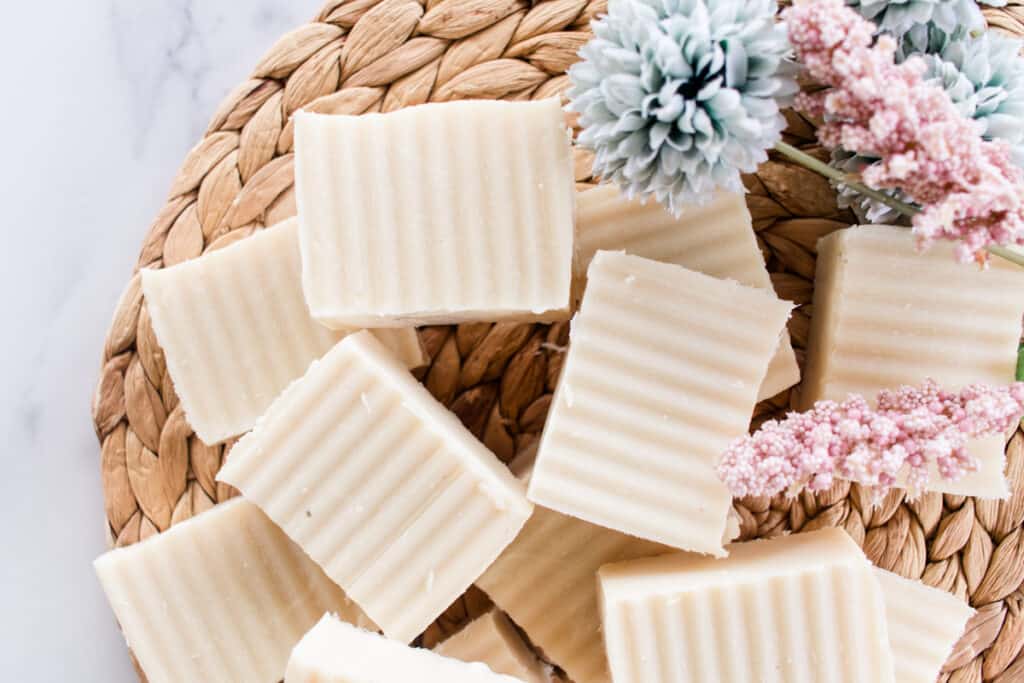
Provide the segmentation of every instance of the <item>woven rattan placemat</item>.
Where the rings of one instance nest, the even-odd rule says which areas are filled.
[[[187,156],[141,250],[137,268],[175,264],[243,238],[294,213],[291,113],[301,107],[322,112],[354,114],[459,98],[537,99],[561,92],[567,85],[565,71],[588,36],[589,20],[605,10],[605,0],[423,0],[331,0],[314,21],[282,37],[217,110],[203,139]],[[967,598],[979,611],[946,667],[948,681],[1024,681],[1024,592],[1024,434],[1018,431],[1008,442],[1008,472],[1016,494],[1003,503],[934,493],[908,504],[897,491],[873,509],[859,487],[841,483],[821,494],[736,501],[744,539],[828,526],[844,526],[876,564]],[[185,421],[146,310],[136,273],[125,289],[106,340],[102,371],[92,409],[100,443],[108,535],[115,546],[133,544],[236,494],[213,479],[229,446],[207,447],[199,441]],[[549,326],[530,324],[481,324],[424,328],[421,333],[432,362],[421,374],[426,386],[504,461],[539,436],[568,338],[566,323]],[[778,294],[799,304],[789,326],[800,359],[807,339],[817,238],[855,220],[837,208],[834,193],[822,177],[774,158],[747,180],[749,207]],[[423,639],[428,646],[486,607],[486,598],[473,590],[434,625]],[[1011,1],[1007,7],[985,9],[991,28],[1024,35],[1024,3]],[[787,141],[824,158],[808,121],[790,113]],[[791,403],[788,393],[759,405],[756,420],[778,413]],[[580,184],[589,183],[590,158],[579,150],[575,173]]]

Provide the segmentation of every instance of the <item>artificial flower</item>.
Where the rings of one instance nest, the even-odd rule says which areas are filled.
[[[864,184],[874,189],[898,189],[921,207],[912,220],[919,247],[925,248],[937,239],[955,240],[957,259],[985,261],[987,248],[994,245],[1024,244],[1024,172],[1012,162],[1010,146],[1005,141],[981,139],[982,124],[964,117],[942,87],[926,81],[927,64],[917,56],[895,63],[896,42],[884,34],[875,39],[875,26],[837,0],[817,0],[798,2],[784,12],[793,46],[812,77],[830,87],[824,91],[797,96],[797,106],[825,121],[817,133],[824,145],[879,157],[879,161],[863,169]]]
[[[958,392],[943,391],[935,382],[927,381],[920,387],[907,386],[880,392],[874,409],[864,397],[853,395],[843,402],[819,401],[809,410],[765,423],[753,434],[733,441],[718,465],[718,475],[734,496],[770,496],[782,492],[796,493],[803,485],[815,491],[829,487],[836,478],[854,481],[881,491],[897,485],[905,485],[915,494],[927,489],[930,467],[934,467],[941,478],[952,481],[978,469],[978,460],[965,448],[969,439],[1003,433],[1024,414],[1024,383],[1018,382],[1006,387],[970,386]]]
[[[780,138],[785,122],[779,110],[798,89],[790,69],[784,63],[789,49],[785,27],[775,22],[777,6],[774,0],[610,0],[607,15],[593,22],[594,39],[581,49],[583,60],[570,68],[570,109],[580,113],[579,144],[595,152],[594,173],[621,186],[628,197],[654,197],[678,214],[686,203],[704,201],[717,187],[742,192],[741,173],[754,171],[767,157],[767,150]]]

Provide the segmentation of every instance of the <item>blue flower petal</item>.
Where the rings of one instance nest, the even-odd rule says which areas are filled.
[[[731,88],[740,88],[747,84],[748,66],[749,60],[745,49],[741,41],[735,40],[730,40],[725,42],[725,84]]]

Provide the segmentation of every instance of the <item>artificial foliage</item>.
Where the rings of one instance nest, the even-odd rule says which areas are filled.
[[[877,31],[886,33],[895,38],[900,45],[909,51],[925,52],[930,33],[938,32],[948,34],[959,31],[980,32],[984,29],[985,21],[975,0],[845,0],[847,5],[853,8],[876,25]],[[1004,6],[1007,0],[987,0],[984,4],[995,6]]]
[[[980,133],[985,140],[1002,140],[1010,145],[1011,157],[1017,166],[1024,166],[1024,127],[1020,122],[1024,113],[1024,61],[1020,56],[1022,41],[992,32],[974,35],[962,29],[947,33],[932,28],[925,44],[926,54],[917,55],[904,45],[897,51],[897,59],[901,62],[915,55],[926,63],[925,80],[942,88],[963,116],[977,121]],[[902,219],[899,213],[883,203],[863,195],[845,186],[839,186],[840,205],[853,207],[862,220],[875,223],[893,223]],[[858,154],[838,147],[832,154],[832,165],[845,172],[859,174],[879,159],[866,151]],[[898,199],[907,200],[901,193],[891,192]]]
[[[985,262],[989,248],[1024,244],[1024,171],[1012,162],[1009,145],[1002,141],[989,141],[980,137],[977,123],[963,116],[946,92],[925,80],[926,65],[919,58],[895,62],[897,46],[891,35],[875,36],[875,26],[837,0],[798,1],[783,13],[797,57],[815,81],[829,87],[824,90],[797,96],[795,106],[823,122],[817,133],[825,147],[877,154],[880,160],[862,171],[863,182],[870,188],[900,190],[918,206],[908,209],[919,248],[926,248],[937,239],[954,241],[957,260]]]
[[[595,152],[594,173],[621,186],[629,197],[653,197],[677,214],[686,203],[704,201],[715,188],[742,191],[740,173],[754,171],[780,136],[785,123],[780,111],[798,88],[785,59],[790,50],[784,26],[775,22],[775,0],[610,0],[607,15],[593,23],[595,38],[581,50],[582,61],[571,68],[570,108],[579,112],[582,131],[577,142]]]

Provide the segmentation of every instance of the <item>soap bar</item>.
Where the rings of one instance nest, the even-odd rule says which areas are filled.
[[[994,258],[986,270],[954,262],[951,245],[937,244],[925,253],[917,253],[910,230],[888,226],[861,226],[836,232],[819,241],[815,294],[805,377],[800,391],[803,409],[822,399],[843,400],[852,392],[872,400],[879,390],[932,379],[951,391],[975,382],[1003,386],[1013,381],[1024,306],[1024,269]],[[982,468],[953,483],[932,474],[929,490],[999,499],[1009,494],[1004,475],[1003,437],[995,436],[974,441],[969,448],[982,461]]]
[[[302,294],[297,222],[293,218],[225,248],[168,268],[142,271],[142,288],[156,337],[165,354],[167,366],[190,425],[203,442],[212,444],[248,431],[276,396],[351,329],[331,331],[318,324],[309,314]],[[381,330],[381,338],[412,368],[426,361],[414,329]]]
[[[346,116],[299,112],[295,115],[296,198],[300,220],[304,288],[313,316],[329,326],[383,327],[485,320],[526,320],[567,315],[572,274],[574,190],[571,148],[558,99],[531,102],[465,101],[420,105],[389,113]]]
[[[671,548],[604,528],[536,505],[532,516],[519,535],[476,582],[498,607],[508,613],[549,660],[563,669],[574,683],[611,683],[601,633],[596,578],[598,570],[603,564],[673,552]]]
[[[571,331],[571,344],[539,448],[528,495],[535,503],[606,527],[682,549],[720,555],[731,499],[714,466],[729,443],[747,432],[757,392],[792,306],[772,293],[624,253],[599,251],[589,265],[587,291]]]
[[[373,626],[343,592],[253,504],[239,498],[222,504],[135,545],[109,551],[95,561],[95,569],[126,638],[149,683],[180,683],[184,681],[245,681],[249,683],[277,683],[283,676],[291,649],[325,611],[333,611],[348,621]]]
[[[680,265],[720,279],[731,279],[748,286],[773,291],[773,287],[753,230],[751,217],[742,194],[719,192],[706,204],[686,206],[678,218],[658,203],[627,199],[615,185],[600,185],[577,194],[577,291],[582,291],[586,268],[597,250],[624,250],[628,253],[658,261]],[[758,401],[771,397],[799,382],[800,372],[788,333],[784,330],[758,394]]]
[[[408,643],[460,596],[514,538],[532,511],[522,484],[369,333],[364,331],[346,337],[276,400],[253,429],[237,443],[218,476],[256,503],[326,571],[388,636]]]
[[[525,683],[520,679],[496,673],[483,664],[468,663],[439,655],[429,650],[410,647],[377,634],[357,628],[327,614],[296,645],[288,662],[284,683],[404,683],[436,681],[447,683]]]
[[[551,683],[543,665],[522,638],[514,626],[504,614],[497,610],[492,609],[434,648],[438,654],[468,662],[481,662],[497,673],[510,675],[529,683]]]
[[[967,622],[975,611],[960,599],[946,592],[881,569],[875,569],[885,600],[889,636],[894,658],[895,678],[899,683],[933,683],[938,679],[941,669],[964,630]]]
[[[615,683],[681,683],[714,681],[722,683],[816,683],[823,680],[845,683],[892,683],[895,679],[882,592],[873,568],[855,543],[842,530],[832,528],[766,540],[731,545],[726,560],[679,554],[603,566],[599,573],[602,614],[609,663]]]

